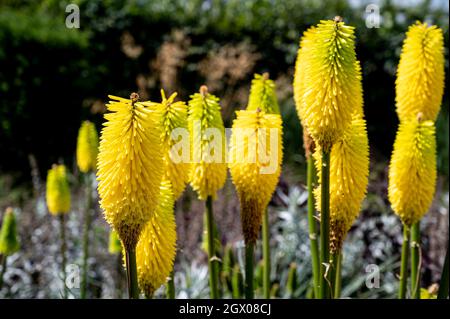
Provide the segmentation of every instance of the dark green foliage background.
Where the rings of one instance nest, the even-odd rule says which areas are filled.
[[[0,5],[0,173],[14,173],[23,181],[29,180],[28,154],[35,154],[42,173],[54,162],[62,159],[67,163],[73,164],[77,130],[82,120],[87,118],[95,121],[100,129],[103,115],[94,115],[81,105],[90,99],[99,99],[106,102],[108,94],[127,96],[136,89],[137,74],[150,74],[149,61],[155,58],[158,49],[175,29],[181,29],[190,39],[191,43],[184,67],[179,70],[180,98],[187,99],[205,80],[195,66],[211,49],[248,40],[261,56],[252,72],[269,71],[273,78],[285,74],[291,77],[300,35],[307,28],[322,19],[329,19],[341,14],[347,23],[356,26],[358,58],[362,61],[365,107],[373,158],[383,162],[389,158],[398,122],[395,112],[395,72],[404,35],[409,25],[418,20],[427,20],[443,28],[445,35],[446,71],[448,75],[448,7],[442,8],[426,0],[414,7],[400,7],[389,1],[378,1],[382,17],[381,28],[368,29],[365,24],[365,1],[353,7],[346,1],[286,0],[282,1],[264,0],[155,0],[147,1],[95,0],[61,1],[1,0]],[[295,155],[301,152],[301,130],[296,117],[292,96],[280,101],[285,125],[285,144],[287,162],[303,160]],[[446,94],[438,122],[439,171],[448,177],[448,96]],[[144,50],[137,59],[130,59],[121,50],[120,39],[124,31],[128,31]],[[80,6],[81,29],[65,28],[66,6],[70,2]],[[159,82],[150,89],[150,96],[159,99]],[[241,85],[248,85],[252,77],[251,72]],[[225,118],[225,122],[230,125],[232,118]],[[213,92],[220,97],[225,92]],[[243,107],[233,104],[233,108]]]

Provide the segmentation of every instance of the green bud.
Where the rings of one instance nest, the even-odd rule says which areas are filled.
[[[3,220],[2,227],[0,231],[0,253],[6,256],[12,255],[20,249],[20,245],[17,232],[16,219],[12,208],[10,207],[6,209]]]
[[[120,240],[116,232],[112,229],[111,230],[109,236],[109,253],[112,254],[118,254],[122,252],[122,245]]]

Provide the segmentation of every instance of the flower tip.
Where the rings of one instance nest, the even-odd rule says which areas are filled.
[[[268,72],[264,72],[262,75],[263,80],[268,80],[269,78],[269,73]]]
[[[419,123],[422,122],[423,118],[423,116],[424,116],[422,112],[419,112],[417,115],[417,119]]]
[[[204,96],[208,94],[208,89],[206,85],[202,85],[200,88],[200,93],[203,97]]]
[[[134,92],[130,94],[130,100],[131,100],[133,104],[139,101],[139,94]]]
[[[335,16],[333,20],[333,21],[337,23],[342,22],[343,22],[343,18],[340,16]]]

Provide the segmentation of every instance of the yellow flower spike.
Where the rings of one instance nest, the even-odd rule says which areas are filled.
[[[307,88],[307,84],[304,79],[306,66],[308,62],[307,59],[311,56],[309,52],[310,48],[312,47],[311,42],[314,36],[315,27],[313,26],[304,32],[302,37],[300,41],[299,48],[295,65],[295,70],[294,74],[293,87],[294,99],[298,116],[303,127],[306,128],[303,122],[304,114],[303,116],[304,106],[304,93]]]
[[[226,171],[225,132],[220,110],[219,98],[209,93],[206,86],[202,86],[199,93],[193,94],[189,103],[188,120],[188,124],[190,135],[191,157],[193,162],[191,166],[189,179],[192,187],[198,194],[199,199],[204,200],[209,196],[215,197],[217,191],[222,188],[225,182],[227,173]],[[218,135],[207,136],[209,133]],[[216,129],[211,131],[208,129]]]
[[[397,72],[396,87],[396,105],[397,111],[400,121],[404,121],[416,117],[419,112],[423,114],[423,121],[430,120],[435,121],[439,112],[444,89],[444,55],[443,34],[441,29],[435,26],[430,26],[426,23],[416,22],[414,25],[410,26],[403,44],[400,60]]]
[[[359,214],[362,202],[365,197],[368,183],[369,163],[369,151],[368,140],[365,121],[361,114],[355,111],[351,124],[346,130],[343,137],[333,145],[331,152],[330,169],[330,246],[331,254],[340,250],[347,233]],[[314,156],[318,174],[319,184],[321,179],[321,150],[319,146],[315,151]],[[320,202],[321,190],[319,186],[315,189],[316,205],[317,210],[320,211]]]
[[[68,178],[66,172],[66,167],[63,165],[58,165],[54,164],[48,172],[47,176],[46,191],[46,199],[49,212],[53,215],[57,215],[66,213],[70,211],[71,199],[70,190],[68,182]]]
[[[146,296],[151,296],[161,285],[165,283],[172,270],[176,252],[176,229],[174,213],[174,198],[170,181],[163,180],[160,187],[159,203],[153,215],[145,227],[136,248],[136,256],[139,286]]]
[[[147,102],[142,102],[143,106],[148,106],[156,111],[160,120],[161,132],[161,139],[163,146],[163,158],[165,170],[163,179],[167,179],[173,184],[173,191],[175,199],[179,198],[185,188],[189,178],[189,173],[190,163],[178,162],[174,161],[171,156],[171,150],[173,146],[177,142],[172,139],[171,134],[174,129],[180,128],[187,129],[187,106],[185,102],[181,101],[174,101],[178,93],[173,93],[167,100],[164,90],[161,90],[162,99],[161,103]]]
[[[435,127],[432,121],[422,121],[419,114],[419,118],[401,122],[395,141],[389,169],[389,176],[388,197],[394,211],[401,219],[405,225],[410,226],[419,221],[425,214],[428,210],[432,202],[434,194],[437,174],[436,167],[436,152]]]
[[[276,93],[276,89],[274,81],[269,78],[269,73],[264,73],[261,75],[255,73],[254,78],[252,81],[247,109],[248,110],[253,110],[260,109],[267,113],[273,113],[278,114],[280,113]]]
[[[92,122],[88,121],[84,121],[81,126],[78,133],[77,146],[76,155],[77,153],[77,164],[81,172],[86,173],[90,171],[94,171],[96,169],[96,165],[98,152],[98,135],[95,126]]]
[[[129,99],[108,96],[112,99],[107,106],[110,113],[105,114],[106,122],[102,128],[97,167],[98,190],[100,198],[100,203],[107,221],[117,232],[126,249],[132,249],[137,243],[141,232],[145,225],[149,221],[158,202],[159,188],[162,176],[163,157],[157,114],[138,102],[138,95],[134,92]]]
[[[241,220],[245,242],[254,244],[258,236],[263,214],[276,188],[281,170],[282,158],[282,123],[281,116],[277,114],[269,114],[259,110],[253,111],[245,110],[236,112],[237,116],[233,123],[230,141],[229,166],[232,179],[237,191],[241,207]],[[275,132],[270,129],[275,129]]]
[[[300,117],[317,144],[321,146],[325,151],[329,151],[334,143],[341,138],[346,128],[350,125],[353,112],[358,102],[358,87],[361,80],[361,75],[356,63],[354,28],[347,25],[338,18],[333,21],[321,21],[316,28],[307,32],[307,38],[303,46],[306,54],[299,54],[303,62],[299,62],[304,69],[298,80],[302,79],[305,87],[298,92],[303,95],[301,99],[297,96],[297,98],[302,104],[299,108]]]

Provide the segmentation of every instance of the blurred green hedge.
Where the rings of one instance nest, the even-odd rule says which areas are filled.
[[[299,38],[303,31],[321,19],[330,19],[337,15],[343,16],[345,21],[357,28],[357,54],[362,63],[365,107],[372,153],[375,160],[383,161],[389,158],[398,122],[395,112],[395,72],[404,35],[409,25],[418,20],[430,21],[445,30],[446,71],[448,75],[448,5],[443,1],[424,1],[414,6],[401,6],[392,1],[379,1],[382,27],[369,29],[365,25],[367,1],[261,0],[175,0],[127,1],[120,0],[34,1],[3,0],[0,7],[0,172],[22,172],[24,180],[29,178],[28,154],[34,154],[42,171],[60,158],[72,165],[77,131],[82,120],[88,118],[96,122],[100,130],[102,119],[101,106],[109,94],[127,96],[133,91],[142,91],[152,99],[159,99],[159,88],[179,91],[181,99],[186,99],[204,83],[212,85],[215,94],[224,98],[223,113],[228,126],[233,118],[234,110],[244,106],[247,90],[254,72],[269,72],[279,85],[281,107],[285,124],[285,143],[288,161],[301,161],[301,130],[295,113],[290,84]],[[448,176],[448,98],[446,94],[438,123],[439,168],[441,173]],[[81,29],[65,28],[66,6],[69,2],[80,6]]]

